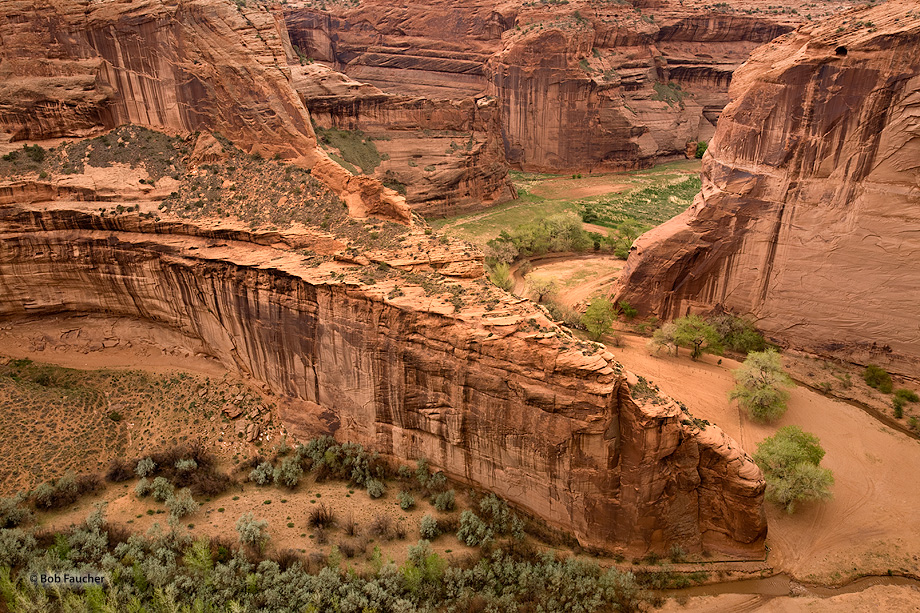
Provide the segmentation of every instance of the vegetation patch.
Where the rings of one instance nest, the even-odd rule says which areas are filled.
[[[318,140],[327,149],[332,148],[337,149],[340,155],[336,161],[340,163],[345,162],[353,174],[373,174],[375,168],[380,165],[382,158],[372,139],[359,130],[343,130],[336,128],[326,128],[314,127]],[[354,168],[360,168],[360,172]]]

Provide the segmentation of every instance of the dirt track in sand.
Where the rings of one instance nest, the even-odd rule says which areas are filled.
[[[610,350],[629,370],[653,380],[667,394],[685,403],[695,416],[715,422],[753,454],[759,442],[783,426],[793,424],[817,435],[826,451],[822,465],[832,470],[836,480],[830,502],[805,504],[791,516],[771,504],[767,506],[771,565],[801,580],[836,584],[858,574],[920,574],[920,488],[913,486],[920,471],[920,443],[879,423],[860,409],[799,386],[792,388],[788,411],[776,425],[760,425],[741,415],[736,405],[726,399],[734,383],[731,371],[739,365],[733,360],[708,356],[695,363],[682,352],[680,358],[650,356],[643,337],[625,336],[625,346]]]

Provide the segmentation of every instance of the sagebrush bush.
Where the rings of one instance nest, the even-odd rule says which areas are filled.
[[[135,474],[139,477],[144,477],[151,476],[154,472],[156,468],[156,464],[150,457],[146,457],[138,461],[135,468]]]
[[[193,459],[180,459],[175,463],[175,467],[177,471],[181,473],[186,472],[195,471],[198,467],[197,462]]]
[[[17,527],[27,522],[31,519],[32,515],[31,511],[21,505],[25,504],[26,497],[21,492],[12,497],[0,499],[0,529],[7,529]]]
[[[370,497],[375,499],[381,497],[385,494],[386,490],[386,485],[380,480],[376,479],[372,479],[368,481],[367,480],[366,485],[367,491]]]
[[[135,487],[135,493],[138,497],[142,498],[146,497],[150,495],[152,491],[152,485],[150,481],[146,478],[141,478],[137,483]]]
[[[435,540],[441,533],[436,519],[429,514],[426,514],[422,519],[420,523],[420,527],[419,531],[421,538],[430,541]]]
[[[301,464],[301,460],[296,456],[290,456],[283,459],[279,466],[274,469],[273,475],[273,479],[276,485],[282,485],[289,488],[295,488],[298,484],[303,474],[303,470]]]
[[[247,512],[240,517],[236,524],[236,528],[241,543],[259,551],[263,550],[269,539],[268,528],[268,522],[264,520],[255,519],[252,513]]]
[[[434,497],[434,505],[437,511],[448,512],[453,510],[455,506],[455,491],[452,489],[440,493]]]
[[[492,540],[492,531],[480,517],[471,511],[466,510],[461,513],[457,537],[459,540],[468,546],[478,546]]]
[[[405,490],[398,492],[397,499],[401,509],[406,510],[412,509],[415,505],[415,499],[413,495]]]
[[[177,519],[190,515],[198,510],[199,504],[193,498],[188,489],[184,489],[171,495],[167,498],[165,503],[169,511],[172,518]]]
[[[151,492],[154,499],[159,502],[164,502],[173,494],[175,487],[164,477],[160,476],[155,478],[152,483]]]
[[[263,486],[271,484],[274,479],[274,468],[270,462],[262,462],[249,473],[249,480],[257,485]]]

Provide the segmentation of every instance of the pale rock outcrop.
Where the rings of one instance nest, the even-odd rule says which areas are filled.
[[[626,266],[618,295],[645,311],[669,318],[717,306],[756,317],[758,326],[783,343],[812,352],[862,363],[874,362],[902,374],[920,375],[920,330],[916,327],[920,289],[916,276],[920,243],[920,12],[914,2],[893,0],[880,6],[846,13],[846,24],[839,20],[804,27],[758,49],[732,82],[732,101],[723,114],[704,162],[702,191],[688,211],[637,239]]]

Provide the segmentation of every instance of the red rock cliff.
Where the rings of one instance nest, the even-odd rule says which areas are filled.
[[[756,317],[761,328],[790,345],[863,363],[875,362],[901,373],[920,375],[920,330],[916,327],[920,289],[916,276],[920,246],[920,15],[915,2],[893,0],[878,7],[847,13],[843,19],[802,28],[758,49],[732,81],[732,101],[723,114],[704,163],[702,192],[688,211],[638,239],[629,257],[619,294],[645,310],[668,318],[717,305]]]

